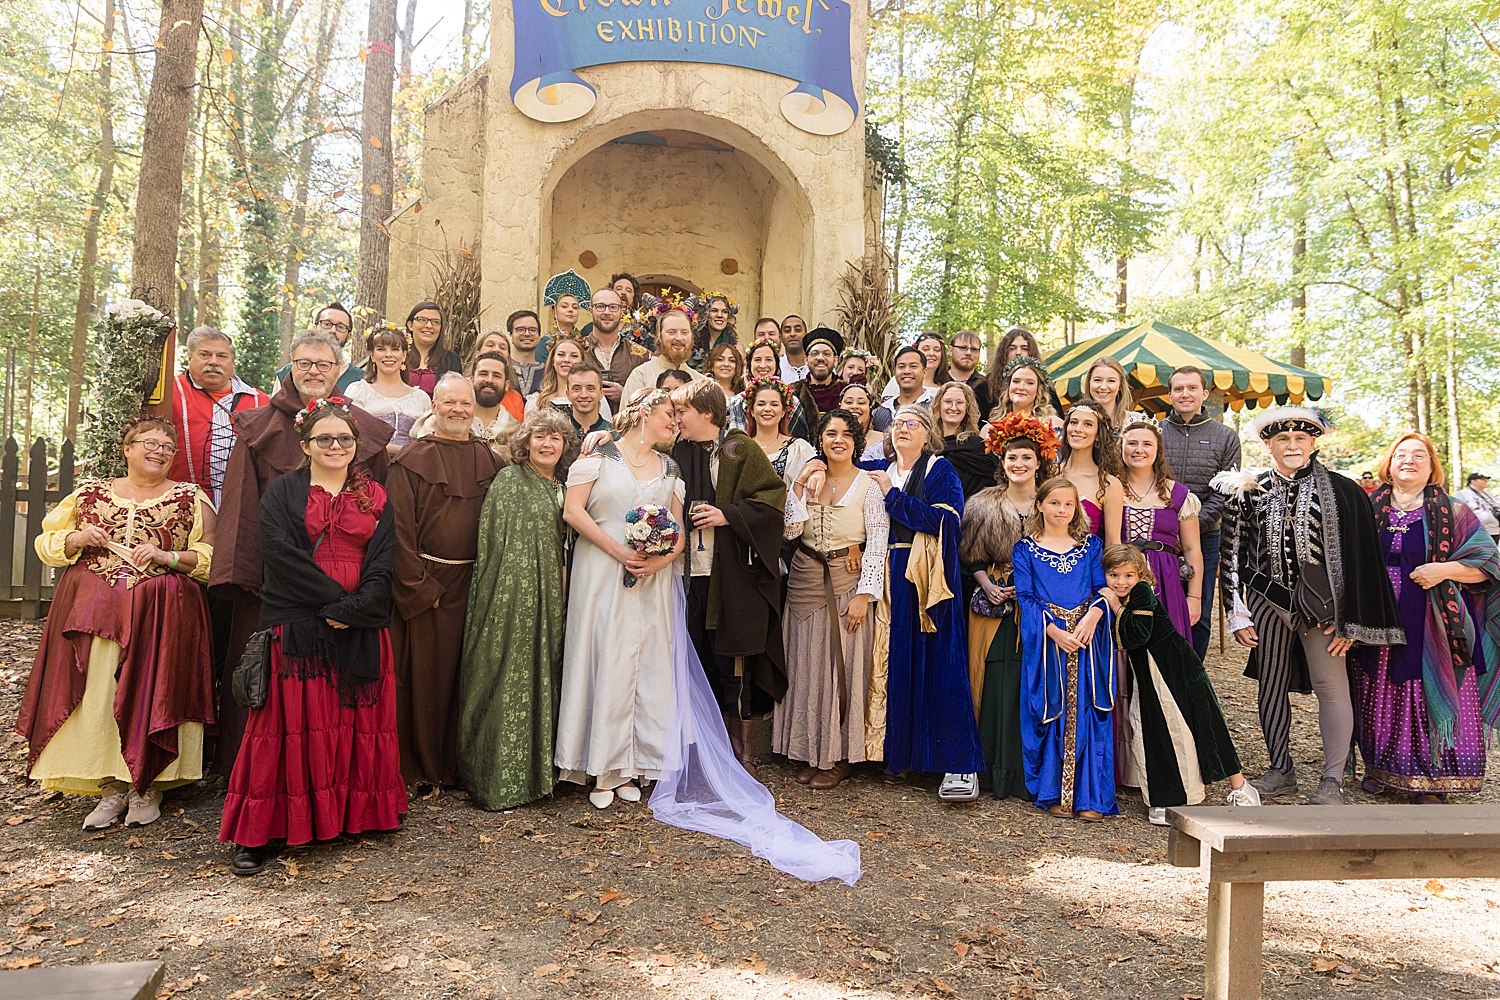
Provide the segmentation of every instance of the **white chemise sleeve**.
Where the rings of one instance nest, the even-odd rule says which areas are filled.
[[[789,488],[786,495],[783,536],[784,540],[790,540],[798,538],[803,534],[810,517],[805,499],[798,497],[793,489]]]
[[[577,485],[581,485],[594,482],[598,479],[602,469],[603,457],[598,455],[578,457],[572,464],[569,469],[566,486],[570,488]]]
[[[883,598],[889,539],[889,520],[882,491],[871,481],[867,487],[864,500],[864,518],[866,533],[866,543],[863,551],[860,580],[857,593],[866,594],[877,601]]]

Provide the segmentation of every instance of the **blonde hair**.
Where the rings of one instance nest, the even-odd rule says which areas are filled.
[[[671,405],[671,396],[668,390],[652,387],[645,387],[634,392],[623,403],[613,422],[616,432],[622,434],[636,427],[651,413],[663,405]]]
[[[1386,451],[1377,466],[1375,474],[1379,481],[1390,486],[1392,482],[1390,470],[1395,450],[1406,441],[1415,440],[1422,442],[1428,454],[1432,470],[1427,485],[1443,487],[1445,483],[1445,474],[1435,444],[1430,437],[1415,431],[1408,431],[1399,436]]]
[[[977,398],[969,384],[954,380],[940,386],[931,401],[930,405],[934,424],[939,430],[943,429],[941,407],[944,397],[951,392],[958,391],[964,396],[966,408],[965,416],[955,436],[957,440],[962,441],[977,435],[979,419]]]
[[[1035,502],[1035,510],[1030,519],[1027,532],[1031,537],[1040,538],[1044,528],[1043,509],[1044,502],[1051,493],[1061,489],[1071,490],[1075,497],[1075,511],[1067,527],[1069,535],[1079,544],[1086,544],[1090,531],[1090,525],[1082,506],[1079,490],[1071,481],[1058,475],[1044,482],[1038,490]]]
[[[1142,580],[1148,583],[1154,589],[1158,583],[1143,553],[1133,545],[1122,543],[1106,547],[1102,558],[1103,568],[1106,572],[1122,565],[1131,565]]]
[[[1094,370],[1102,367],[1112,369],[1120,378],[1120,388],[1114,403],[1106,407],[1100,404],[1104,410],[1117,434],[1123,430],[1129,415],[1135,407],[1127,373],[1120,362],[1110,356],[1103,356],[1096,359],[1088,369],[1083,381],[1083,398],[1092,400],[1089,385]]]

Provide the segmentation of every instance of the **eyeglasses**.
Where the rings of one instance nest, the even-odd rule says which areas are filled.
[[[893,421],[892,426],[893,429],[900,429],[913,430],[922,426],[921,421],[911,418]]]
[[[348,324],[326,320],[318,320],[315,325],[317,328],[337,333],[349,333],[353,328]]]
[[[438,318],[418,316],[411,321],[412,325],[417,326],[426,326],[441,327],[442,320]]]
[[[596,313],[611,313],[620,311],[624,308],[619,304],[605,304],[601,303],[592,305],[592,311]]]
[[[173,444],[169,442],[159,442],[155,440],[141,439],[137,439],[133,444],[139,444],[145,452],[150,453],[160,452],[165,455],[174,455],[178,448]]]
[[[540,327],[527,325],[526,326],[518,325],[512,329],[512,333],[516,335],[527,333],[536,334],[540,334]]]
[[[319,372],[325,374],[332,371],[338,363],[334,361],[317,361],[305,359],[297,359],[291,363],[293,368],[299,372],[305,373],[315,369]]]
[[[336,446],[342,449],[349,449],[355,445],[356,439],[353,435],[346,434],[342,435],[316,435],[309,439],[314,444],[321,449],[328,450]]]

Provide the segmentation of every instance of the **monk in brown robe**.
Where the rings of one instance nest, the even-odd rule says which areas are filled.
[[[477,554],[479,519],[488,488],[503,463],[487,442],[471,434],[476,402],[472,384],[454,372],[437,381],[433,397],[434,434],[410,442],[394,457],[386,486],[394,514],[396,541],[391,632],[397,688],[397,723],[403,776],[407,782],[425,782],[436,786],[457,784],[457,740],[460,710],[458,677],[472,572]]]
[[[333,395],[343,355],[334,335],[311,329],[293,338],[290,371],[267,406],[237,412],[233,416],[237,438],[226,467],[209,581],[210,595],[235,603],[228,646],[219,686],[218,735],[213,767],[221,774],[230,775],[245,729],[247,710],[233,700],[231,678],[251,634],[260,629],[260,592],[263,571],[259,537],[259,501],[269,483],[300,466],[304,457],[293,418],[311,400]],[[350,404],[358,425],[358,442],[351,469],[361,470],[383,484],[388,466],[386,447],[394,429],[387,423]]]

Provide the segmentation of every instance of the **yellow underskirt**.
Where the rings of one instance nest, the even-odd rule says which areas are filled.
[[[47,789],[79,794],[99,795],[101,783],[114,780],[131,781],[129,770],[120,750],[120,733],[112,711],[117,688],[116,676],[121,650],[118,642],[94,636],[90,650],[86,685],[82,700],[41,753],[29,776]],[[156,777],[151,786],[165,790],[202,779],[204,724],[190,721],[178,726],[179,756]]]

